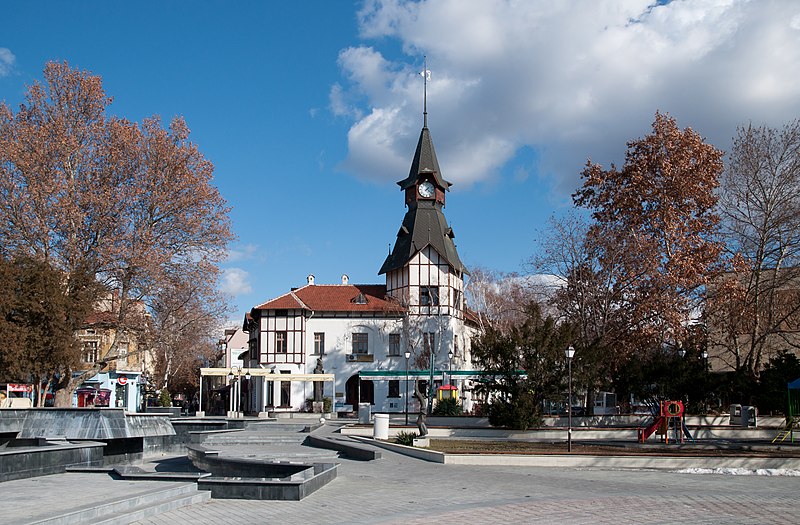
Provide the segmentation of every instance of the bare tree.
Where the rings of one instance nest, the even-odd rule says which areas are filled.
[[[470,270],[469,278],[465,286],[465,296],[470,307],[477,316],[480,331],[483,332],[491,326],[501,330],[515,324],[520,324],[527,314],[525,309],[528,303],[537,295],[542,295],[541,291],[535,288],[529,279],[526,279],[515,273],[505,273],[478,267]]]
[[[756,378],[766,358],[787,346],[795,349],[800,347],[800,340],[792,336],[800,321],[800,120],[794,120],[780,129],[749,126],[739,128],[723,180],[720,206],[723,230],[730,260],[730,270],[717,279],[708,312],[712,353],[735,370]]]

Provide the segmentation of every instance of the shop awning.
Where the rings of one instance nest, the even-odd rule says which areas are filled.
[[[334,374],[290,374],[276,373],[270,369],[256,368],[248,369],[244,367],[239,375],[238,369],[234,374],[235,377],[244,376],[249,373],[251,377],[262,377],[269,381],[290,381],[313,382],[319,381],[326,382],[333,382],[335,378]],[[200,368],[201,377],[227,377],[231,370],[230,368]]]
[[[488,372],[476,370],[440,370],[438,369],[434,371],[434,380],[441,380],[445,377],[455,379],[484,379],[499,375]],[[367,370],[363,370],[358,373],[363,379],[372,380],[390,380],[405,379],[406,375],[406,370],[379,370],[375,371]],[[409,370],[408,375],[409,379],[420,380],[430,379],[430,370]],[[516,371],[518,376],[525,377],[524,371]]]

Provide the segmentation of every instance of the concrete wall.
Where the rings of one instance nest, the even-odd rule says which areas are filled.
[[[65,442],[60,444],[51,444],[35,447],[10,447],[0,451],[0,482],[64,472],[67,467],[80,466],[92,466],[99,467],[103,465],[103,450],[106,444],[94,442],[74,443]]]

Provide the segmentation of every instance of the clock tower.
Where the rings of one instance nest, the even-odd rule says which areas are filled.
[[[387,294],[408,306],[410,315],[450,315],[460,317],[463,311],[463,276],[466,270],[458,255],[454,241],[455,234],[444,217],[445,197],[451,185],[442,176],[427,124],[427,113],[425,118],[408,177],[397,183],[404,193],[407,210],[392,250],[384,262],[379,273],[386,275]]]

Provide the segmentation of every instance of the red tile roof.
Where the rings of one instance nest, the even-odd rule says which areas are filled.
[[[103,311],[94,311],[88,315],[84,323],[84,324],[88,326],[101,325],[114,325],[117,321],[117,316],[113,312]]]
[[[306,285],[255,307],[254,310],[282,309],[304,309],[323,312],[381,312],[401,314],[406,310],[396,302],[386,296],[386,285]],[[364,305],[356,301],[360,294],[367,301]]]

